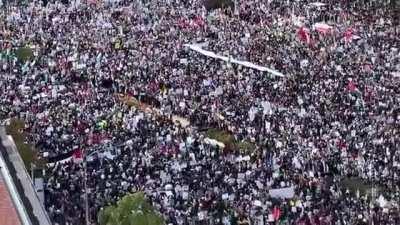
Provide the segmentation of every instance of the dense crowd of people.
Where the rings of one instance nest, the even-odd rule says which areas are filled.
[[[153,205],[164,217],[167,224],[179,225],[192,224],[282,224],[327,225],[400,224],[400,90],[400,28],[389,7],[371,3],[328,1],[326,5],[307,1],[238,1],[235,8],[206,10],[202,1],[147,0],[143,1],[75,1],[68,4],[31,2],[22,7],[11,6],[2,13],[0,23],[0,90],[0,119],[17,118],[24,121],[30,142],[35,144],[42,158],[49,159],[71,152],[85,154],[85,164],[73,161],[49,164],[46,170],[45,206],[54,224],[65,225],[85,224],[85,178],[88,186],[91,223],[97,224],[96,216],[99,210],[131,192],[144,191]],[[285,75],[280,77],[240,65],[205,56],[188,48],[186,44],[197,44],[217,54],[266,66]],[[242,153],[230,145],[222,145],[208,139],[206,130],[212,128],[232,134],[237,143],[250,143],[255,148]],[[381,193],[380,197],[348,190],[341,181],[354,177],[374,186]],[[34,56],[25,62],[9,56],[15,49],[27,46],[33,49]],[[293,197],[272,197],[270,190],[286,190],[294,188]],[[314,24],[325,22],[320,28]]]

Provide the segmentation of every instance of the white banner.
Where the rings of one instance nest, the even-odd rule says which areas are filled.
[[[218,55],[213,52],[205,50],[203,50],[200,46],[191,44],[186,44],[185,46],[190,48],[190,49],[198,52],[206,56],[222,60],[228,62],[238,64],[247,67],[255,69],[263,72],[267,72],[272,74],[276,76],[282,77],[285,76],[281,73],[275,70],[262,66],[257,65],[247,61],[241,61],[234,59],[230,57],[222,56]]]
[[[269,190],[269,195],[273,198],[277,198],[288,199],[293,198],[295,193],[294,192],[294,188],[293,186],[291,187],[285,188],[273,189]]]

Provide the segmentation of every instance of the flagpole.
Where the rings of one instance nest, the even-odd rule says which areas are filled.
[[[87,179],[87,163],[86,159],[87,153],[85,148],[84,153],[84,180],[85,198],[85,217],[86,225],[90,225],[89,216],[89,207],[88,196]]]
[[[87,152],[88,148],[85,148],[83,151],[84,157],[83,155],[84,171],[84,180],[85,198],[85,217],[86,225],[90,225],[89,208],[88,192],[87,181]],[[90,131],[89,136],[88,144],[89,146],[87,147],[90,147],[92,143],[92,131]]]

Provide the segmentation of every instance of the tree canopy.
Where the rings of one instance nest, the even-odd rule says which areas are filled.
[[[115,206],[109,206],[103,209],[99,212],[98,219],[100,225],[163,225],[164,221],[163,217],[158,213],[148,201],[145,196],[143,192],[138,192],[133,194],[129,194],[125,196],[120,200],[119,200]]]
[[[19,60],[23,62],[24,62],[32,58],[33,56],[33,52],[32,48],[28,47],[21,47],[16,50],[16,55],[18,59]]]

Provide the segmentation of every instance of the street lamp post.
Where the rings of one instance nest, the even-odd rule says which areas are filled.
[[[88,156],[87,151],[90,146],[91,146],[92,142],[92,130],[89,134],[88,147],[83,150],[82,150],[84,155],[83,156],[84,176],[84,180],[85,198],[85,219],[86,225],[90,225],[89,206],[89,201],[87,181],[87,154]]]
[[[85,217],[86,225],[90,225],[89,214],[89,205],[88,196],[87,179],[87,165],[86,158],[86,154],[85,152],[84,167],[84,176],[85,176],[84,180],[85,196]]]
[[[35,187],[36,187],[35,184],[35,179],[34,174],[35,176],[34,172],[35,174],[36,165],[33,163],[31,163],[31,176],[32,182],[34,186]]]

